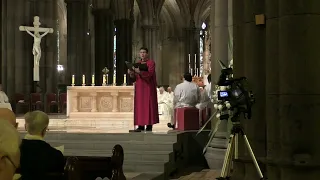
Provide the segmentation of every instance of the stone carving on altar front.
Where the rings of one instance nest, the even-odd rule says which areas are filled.
[[[67,104],[67,116],[72,117],[78,118],[83,117],[102,118],[133,118],[134,102],[134,86],[73,86],[69,86],[67,93],[68,97]]]

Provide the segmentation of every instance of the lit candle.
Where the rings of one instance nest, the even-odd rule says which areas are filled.
[[[197,66],[196,54],[194,55],[195,59],[195,63],[194,61],[195,65],[195,71]]]
[[[126,74],[124,74],[124,84],[126,84]]]
[[[95,75],[93,73],[92,78],[92,84],[95,84]]]
[[[116,75],[114,73],[113,80],[113,85],[117,84],[116,83]]]
[[[72,75],[72,84],[75,84],[75,75]]]
[[[106,76],[105,74],[103,75],[102,84],[105,84],[106,80],[105,82]]]
[[[82,78],[82,84],[85,84],[85,75],[83,75]]]
[[[106,75],[106,79],[105,83],[108,84],[108,74]]]

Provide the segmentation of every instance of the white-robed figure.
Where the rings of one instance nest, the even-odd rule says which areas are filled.
[[[164,89],[165,88],[161,87],[159,88],[158,99],[158,103],[159,115],[167,116],[171,117],[173,110],[173,104],[168,94]]]
[[[200,92],[199,88],[196,84],[192,82],[192,77],[190,73],[186,73],[185,75],[184,73],[184,81],[176,86],[175,90],[174,91],[174,98],[173,103],[174,109],[176,108],[191,107],[195,107],[198,102],[199,102],[200,98]],[[175,118],[173,118],[171,122],[166,125],[170,128],[175,128]]]
[[[0,83],[0,108],[7,108],[11,110],[12,110],[11,104],[9,103],[9,99],[5,92],[3,91],[2,90],[2,86]]]
[[[173,104],[174,93],[175,92],[173,92],[171,87],[168,87],[167,89],[167,93],[169,97],[169,101],[170,99]]]

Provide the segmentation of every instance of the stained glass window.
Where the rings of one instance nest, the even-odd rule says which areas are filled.
[[[116,27],[115,29],[114,42],[114,46],[113,51],[114,49],[113,53],[114,51],[114,55],[113,58],[114,56],[113,66],[114,72],[113,70],[115,76],[116,74]]]
[[[202,29],[200,31],[200,77],[203,73],[204,66],[203,62],[204,58],[204,54],[205,44],[204,44],[207,33],[206,28],[207,27],[205,23],[202,23],[202,27],[201,25]]]

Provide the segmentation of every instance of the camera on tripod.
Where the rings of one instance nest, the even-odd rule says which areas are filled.
[[[238,121],[237,119],[242,112],[244,114],[245,118],[250,119],[251,117],[251,108],[255,101],[252,91],[249,90],[248,82],[245,77],[237,78],[233,78],[233,68],[226,68],[221,70],[221,74],[218,81],[216,89],[218,89],[213,96],[215,99],[213,100],[214,104],[214,108],[218,110],[217,117],[221,120],[228,120],[231,116],[231,120],[234,122]]]

